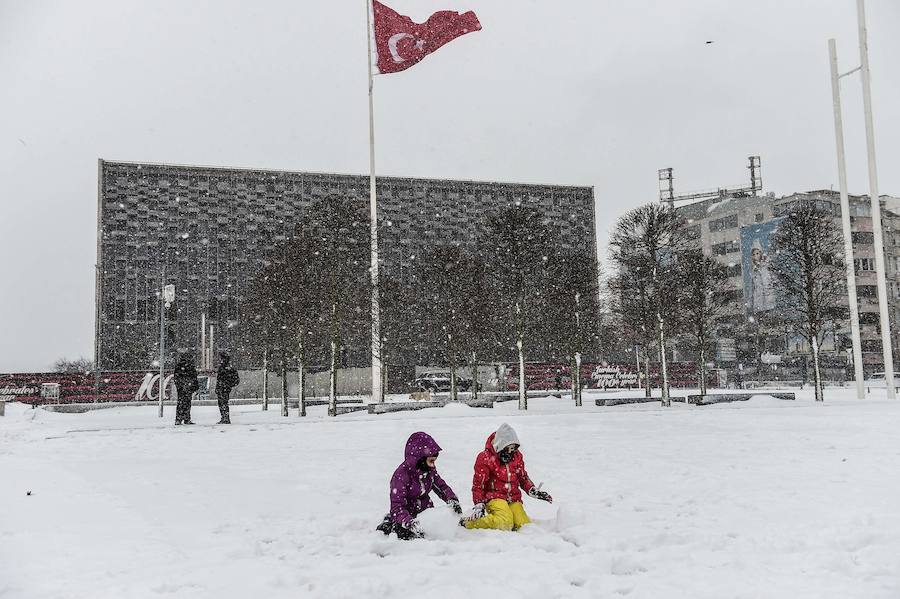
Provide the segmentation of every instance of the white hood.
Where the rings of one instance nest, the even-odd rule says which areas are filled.
[[[521,445],[515,431],[510,425],[504,423],[496,430],[492,444],[494,450],[499,453],[502,449],[511,444]]]

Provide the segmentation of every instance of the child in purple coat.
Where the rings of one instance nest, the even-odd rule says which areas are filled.
[[[429,495],[432,490],[458,514],[462,512],[457,496],[437,472],[435,463],[441,449],[431,436],[423,432],[416,432],[411,435],[406,444],[404,461],[395,471],[390,482],[390,511],[376,529],[387,535],[394,531],[401,540],[407,540],[424,537],[415,519],[418,514],[433,506]]]

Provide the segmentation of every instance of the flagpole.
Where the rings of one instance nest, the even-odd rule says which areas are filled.
[[[367,55],[368,69],[369,136],[370,176],[369,186],[370,190],[370,227],[371,261],[370,271],[371,277],[371,307],[372,401],[379,403],[383,402],[382,375],[382,365],[380,347],[379,265],[378,250],[377,196],[376,191],[375,160],[375,137],[374,120],[372,46],[372,13],[374,9],[370,0],[366,0],[368,51]]]
[[[840,79],[835,39],[828,39],[831,73],[832,93],[840,195],[842,229],[844,244],[844,255],[850,323],[854,376],[857,398],[865,399],[864,378],[856,286],[854,254],[852,242],[851,222],[846,167],[840,89]]]
[[[879,306],[882,347],[887,399],[895,399],[893,361],[886,281],[882,223],[875,151],[870,81],[870,74],[864,0],[857,0],[861,80],[863,94],[870,196],[874,242],[877,295]]]

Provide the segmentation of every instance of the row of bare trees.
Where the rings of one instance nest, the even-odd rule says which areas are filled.
[[[667,340],[675,337],[696,356],[700,393],[707,393],[706,366],[723,319],[744,313],[745,308],[729,279],[728,267],[713,258],[703,254],[697,243],[688,238],[688,230],[679,211],[665,204],[649,204],[630,211],[619,219],[612,233],[609,253],[612,270],[608,283],[608,306],[626,341],[641,348],[648,396],[650,392],[649,360],[651,348],[656,350],[662,381],[662,403],[670,405],[667,370]],[[845,291],[842,256],[842,240],[833,215],[812,203],[800,203],[783,217],[770,243],[770,268],[779,305],[773,317],[780,327],[803,336],[811,348],[814,374],[816,400],[822,401],[822,385],[820,348],[825,335],[838,329],[846,311],[841,306]]]
[[[526,359],[569,361],[576,367],[584,353],[594,352],[598,344],[600,310],[596,256],[562,249],[544,216],[528,206],[514,204],[488,215],[476,244],[438,245],[418,254],[403,274],[385,268],[380,283],[382,332],[381,355],[383,362],[449,364],[452,400],[457,398],[459,370],[470,367],[473,393],[477,394],[478,363],[516,360],[520,366],[519,408],[528,409],[524,375]],[[283,397],[287,372],[296,367],[300,381],[300,413],[305,415],[304,376],[310,365],[326,365],[329,375],[329,413],[336,413],[337,373],[342,361],[367,366],[369,354],[369,226],[364,204],[334,195],[310,206],[300,227],[271,253],[248,287],[251,291],[244,304],[244,347],[262,349],[263,356],[248,356],[281,373]],[[580,405],[580,376],[573,377],[573,396]],[[282,400],[282,409],[286,416],[287,402]]]

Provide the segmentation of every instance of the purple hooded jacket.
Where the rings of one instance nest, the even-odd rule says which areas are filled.
[[[390,482],[390,517],[393,522],[406,526],[421,512],[434,505],[428,495],[433,489],[443,501],[458,500],[456,495],[434,468],[420,469],[417,463],[425,457],[438,455],[441,449],[431,436],[423,432],[416,432],[411,435],[406,444],[404,461],[395,471]]]

